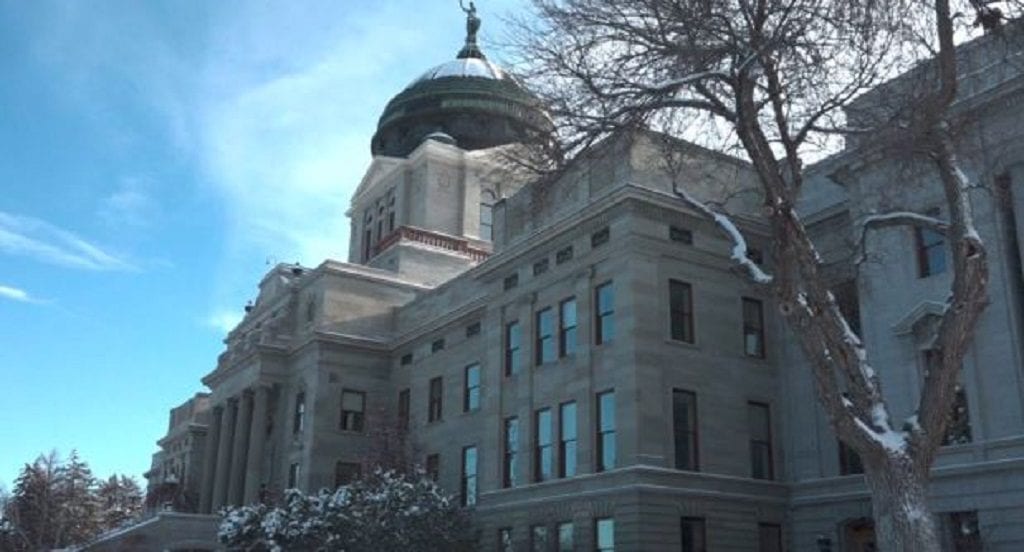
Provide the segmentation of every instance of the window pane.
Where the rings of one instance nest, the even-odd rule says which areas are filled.
[[[614,551],[614,520],[610,518],[602,518],[595,521],[595,533],[596,547],[599,552],[609,552]]]
[[[669,284],[671,322],[671,336],[673,340],[693,343],[694,339],[692,307],[692,288],[690,284],[670,279]]]
[[[479,387],[480,369],[478,363],[466,367],[465,372],[464,410],[467,412],[479,409],[480,391]]]
[[[463,505],[473,505],[476,503],[477,489],[477,452],[475,447],[470,446],[463,449],[462,468],[462,487],[461,491]]]
[[[744,339],[744,351],[746,355],[760,358],[764,358],[763,304],[759,300],[744,298],[742,302]]]
[[[698,470],[696,399],[692,392],[676,390],[673,393],[673,415],[675,446],[675,464],[677,469],[688,470]]]
[[[560,320],[561,328],[560,337],[561,353],[563,356],[575,353],[576,349],[577,313],[576,302],[574,297],[563,301],[560,305]]]
[[[552,419],[550,409],[537,410],[536,416],[535,439],[535,479],[538,481],[544,481],[550,479],[553,474],[553,458]]]
[[[548,531],[546,526],[539,525],[531,527],[531,548],[533,552],[548,552]]]
[[[614,468],[616,463],[616,445],[615,422],[614,392],[606,392],[598,395],[598,472]]]
[[[613,339],[615,331],[614,322],[614,290],[612,281],[597,287],[596,294],[597,309],[595,315],[595,319],[596,327],[595,336],[597,344],[603,344]]]
[[[518,373],[521,367],[520,344],[521,346],[521,330],[517,320],[507,324],[506,329],[506,361],[505,371],[506,375],[512,375]]]
[[[512,528],[503,528],[499,530],[499,550],[502,552],[514,552],[512,540]]]
[[[536,360],[537,364],[541,364],[555,360],[554,321],[554,311],[550,308],[546,308],[536,313]]]
[[[759,524],[759,552],[782,552],[782,539],[781,526],[774,524]]]
[[[563,522],[558,525],[558,552],[572,552],[574,549],[574,526],[572,522]]]
[[[615,396],[613,392],[606,392],[599,395],[599,416],[600,430],[606,431],[615,429]]]
[[[750,438],[750,448],[752,477],[760,479],[773,479],[772,452],[769,408],[766,404],[751,402],[748,406],[748,422]]]
[[[680,530],[681,529],[682,552],[706,552],[704,520],[700,518],[684,518],[681,518]]]
[[[518,418],[514,417],[510,417],[505,420],[505,453],[503,467],[503,487],[513,487],[518,484],[517,469],[517,457],[519,440],[518,431]]]
[[[559,475],[562,477],[571,477],[576,474],[577,456],[577,433],[576,404],[573,402],[561,405],[560,410],[560,437],[561,441],[560,454],[560,462]]]

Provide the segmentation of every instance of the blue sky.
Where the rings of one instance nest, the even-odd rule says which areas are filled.
[[[335,0],[227,1],[93,0],[89,2],[0,0],[0,444],[0,484],[9,488],[22,464],[53,448],[65,455],[74,447],[101,477],[115,472],[141,476],[166,428],[168,410],[201,389],[200,378],[212,369],[225,331],[235,322],[270,260],[316,265],[325,257],[345,259],[348,240],[347,200],[369,162],[369,141],[385,102],[425,69],[454,57],[464,36],[464,18],[456,0],[387,1]],[[479,1],[485,50],[500,61],[500,53],[486,44],[502,34],[499,17],[523,6],[520,0]]]

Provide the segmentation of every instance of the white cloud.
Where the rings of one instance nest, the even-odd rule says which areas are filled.
[[[103,271],[136,270],[131,263],[71,232],[37,218],[12,214],[0,211],[0,251],[12,255],[28,257],[42,262],[74,268]]]
[[[149,179],[140,177],[126,177],[121,180],[116,190],[108,196],[102,199],[97,212],[98,216],[108,224],[115,227],[123,226],[136,229],[148,227],[152,222],[158,211],[158,207],[151,193],[152,183]]]
[[[237,326],[243,317],[242,313],[236,311],[226,310],[219,310],[209,315],[204,322],[204,325],[225,335]]]
[[[0,298],[4,298],[19,302],[34,303],[38,301],[31,296],[28,292],[22,289],[3,285],[0,285]]]

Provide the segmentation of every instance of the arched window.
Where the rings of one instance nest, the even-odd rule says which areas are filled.
[[[481,240],[493,241],[493,206],[496,199],[494,193],[488,190],[481,191],[479,236]]]

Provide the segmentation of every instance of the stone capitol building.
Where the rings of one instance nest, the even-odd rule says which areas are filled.
[[[172,489],[176,498],[137,525],[94,541],[89,550],[217,550],[215,512],[222,507],[265,500],[293,487],[310,492],[343,484],[367,470],[387,430],[403,436],[403,452],[472,510],[483,551],[867,551],[875,549],[870,503],[858,457],[835,438],[817,401],[806,361],[770,298],[753,289],[732,267],[729,244],[717,228],[671,194],[673,178],[701,200],[726,199],[757,260],[771,270],[769,231],[759,208],[756,178],[748,162],[681,142],[672,142],[683,161],[671,179],[662,164],[664,137],[646,131],[610,139],[552,182],[524,179],[500,159],[527,136],[552,128],[543,105],[511,74],[488,60],[475,43],[476,21],[471,14],[469,37],[456,58],[426,71],[389,101],[370,144],[374,158],[350,201],[351,237],[347,261],[328,259],[315,268],[283,264],[271,268],[203,383],[206,389],[175,408],[147,476],[151,490]],[[990,250],[990,300],[963,368],[950,434],[933,470],[930,498],[947,551],[1024,551],[1024,95],[1021,55],[986,37],[961,46],[962,90],[955,108],[971,115],[963,158],[968,177],[987,186],[974,192],[979,230]],[[851,240],[856,225],[885,195],[923,212],[945,207],[939,185],[926,185],[927,173],[899,169],[899,162],[849,142],[844,150],[809,168],[801,212],[825,259],[836,296],[876,362],[893,415],[902,420],[917,401],[934,329],[950,282],[943,237],[927,230],[895,229],[873,235],[868,247],[877,257],[853,270]],[[877,98],[869,92],[849,109],[864,107]]]

